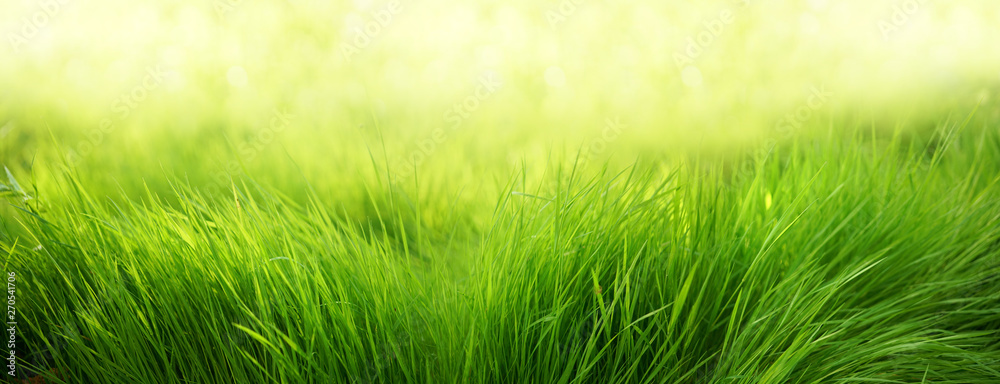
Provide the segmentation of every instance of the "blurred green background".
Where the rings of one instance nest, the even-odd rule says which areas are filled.
[[[222,0],[134,2],[114,0],[13,0],[0,3],[0,30],[5,34],[0,56],[0,163],[44,189],[52,188],[62,166],[69,165],[88,188],[110,194],[168,190],[172,176],[215,194],[228,189],[230,176],[245,172],[296,197],[310,182],[320,193],[348,202],[365,194],[360,185],[384,176],[385,166],[397,185],[417,188],[449,205],[461,187],[463,196],[477,196],[477,189],[503,183],[512,169],[580,155],[590,165],[627,164],[639,159],[663,162],[693,151],[728,154],[763,140],[790,140],[803,130],[851,124],[928,129],[941,120],[966,114],[981,101],[980,115],[1000,115],[994,102],[1000,79],[1000,6],[994,1],[707,1],[703,2],[635,1],[355,1],[351,2]]]

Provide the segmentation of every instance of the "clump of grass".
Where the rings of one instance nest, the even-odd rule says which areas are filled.
[[[509,179],[483,228],[456,228],[433,234],[420,227],[418,201],[406,203],[392,189],[370,187],[373,214],[360,219],[315,192],[302,202],[245,178],[232,183],[232,197],[210,197],[182,183],[175,183],[168,199],[153,191],[113,200],[92,193],[71,174],[51,193],[60,197],[58,206],[16,201],[25,235],[2,239],[9,269],[19,274],[22,358],[18,363],[54,382],[210,383],[457,382],[659,383],[902,382],[994,383],[1000,377],[1000,135],[947,125],[940,148],[929,156],[918,140],[861,138],[859,131],[830,132],[775,148],[768,156],[736,165],[743,173],[703,159],[672,165],[637,164],[624,170],[593,172],[553,161],[541,178],[529,179],[525,170]]]

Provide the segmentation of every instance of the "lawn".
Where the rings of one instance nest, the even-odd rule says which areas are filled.
[[[1000,33],[998,4],[810,2],[795,9],[757,2],[712,1],[697,5],[571,1],[449,4],[440,0],[338,3],[156,2],[145,4],[100,0],[105,8],[67,2],[1,5],[10,32],[0,70],[0,251],[8,284],[4,375],[9,382],[54,383],[1000,383],[1000,76],[1000,53],[987,47]]]

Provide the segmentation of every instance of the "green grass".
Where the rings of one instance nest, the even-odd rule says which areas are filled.
[[[5,357],[16,351],[14,383],[50,383],[1000,383],[1000,52],[990,43],[1000,40],[1000,2],[810,1],[799,4],[734,0],[689,2],[548,0],[544,1],[153,1],[97,0],[86,5],[49,1],[0,1],[0,167],[0,251],[9,288]]]
[[[934,133],[900,129],[878,132],[867,126],[820,127],[765,151],[724,161],[696,155],[672,161],[641,160],[628,167],[579,166],[572,158],[526,159],[516,171],[468,197],[454,182],[411,179],[420,189],[392,184],[376,149],[371,156],[375,176],[358,183],[319,179],[323,185],[357,189],[358,202],[345,203],[308,187],[303,194],[236,174],[226,193],[211,195],[177,177],[163,176],[172,188],[93,192],[77,171],[47,169],[57,181],[35,191],[24,173],[4,191],[18,210],[2,239],[6,270],[17,272],[20,367],[36,372],[55,368],[68,383],[331,383],[335,382],[752,383],[877,382],[995,383],[1000,381],[1000,143],[994,119],[941,123]]]

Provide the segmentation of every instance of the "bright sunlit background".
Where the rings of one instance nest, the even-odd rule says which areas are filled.
[[[487,171],[545,157],[555,148],[591,159],[658,157],[690,148],[719,149],[761,138],[788,139],[802,126],[827,124],[851,113],[892,124],[927,125],[926,118],[966,114],[976,103],[994,97],[1000,80],[1000,6],[994,1],[711,1],[701,2],[565,0],[561,1],[356,1],[350,2],[229,0],[134,2],[130,1],[12,0],[0,4],[0,30],[4,35],[0,63],[0,162],[20,171],[67,162],[91,180],[140,187],[142,180],[121,180],[122,175],[182,175],[196,185],[219,186],[239,169],[270,170],[262,178],[275,184],[300,179],[297,167],[310,179],[357,177],[360,168],[370,168],[374,152],[402,179],[421,173],[431,179],[461,174],[479,176]]]

